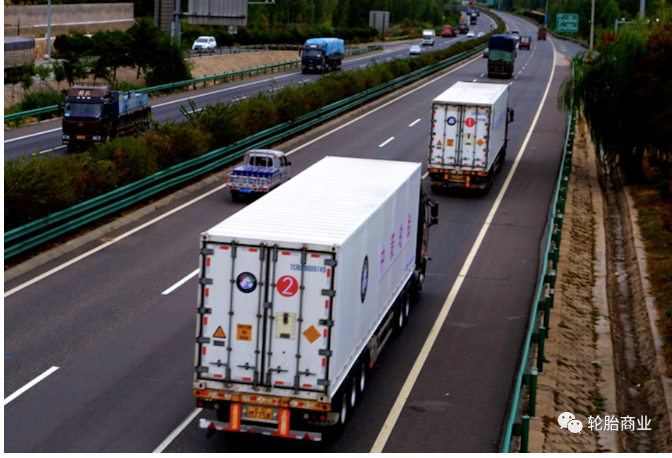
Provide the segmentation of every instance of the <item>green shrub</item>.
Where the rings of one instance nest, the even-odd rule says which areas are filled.
[[[40,90],[35,90],[24,93],[22,99],[19,103],[20,111],[25,111],[56,105],[65,100],[65,95],[50,89],[42,89]]]

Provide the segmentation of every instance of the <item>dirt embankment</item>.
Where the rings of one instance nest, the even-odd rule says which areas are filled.
[[[294,50],[286,51],[271,51],[247,52],[231,54],[213,55],[189,58],[192,76],[198,78],[237,71],[252,68],[293,61],[298,59],[298,51]],[[123,68],[117,70],[117,80],[144,86],[145,75],[141,73],[138,79],[137,68]],[[4,85],[4,104],[5,110],[19,102],[23,96],[23,88],[18,86]],[[55,90],[66,89],[67,82],[58,83],[52,79],[45,82],[47,83],[37,82],[33,86],[36,90],[45,85]],[[90,78],[76,81],[76,85],[84,85],[92,84],[101,85],[107,83],[103,80]]]

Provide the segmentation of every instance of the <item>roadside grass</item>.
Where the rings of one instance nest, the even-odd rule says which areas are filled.
[[[663,340],[665,358],[668,368],[672,368],[672,232],[663,229],[665,221],[664,217],[672,214],[672,201],[664,202],[660,191],[653,183],[647,184],[633,185],[629,187],[639,214],[638,222],[647,253],[647,263],[649,280],[659,314],[658,326]],[[667,376],[671,376],[672,370],[668,369]]]

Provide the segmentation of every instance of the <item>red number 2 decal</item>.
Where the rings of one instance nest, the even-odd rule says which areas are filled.
[[[278,281],[277,286],[279,294],[285,297],[290,297],[296,294],[298,290],[298,283],[294,277],[290,276],[282,276]]]

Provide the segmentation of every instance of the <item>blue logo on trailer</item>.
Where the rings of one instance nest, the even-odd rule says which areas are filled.
[[[456,118],[451,116],[447,120],[447,124],[451,126],[454,126],[456,123]]]
[[[257,284],[257,280],[255,276],[251,273],[247,272],[242,272],[237,278],[236,283],[239,290],[244,293],[250,293],[255,290]]]
[[[364,302],[368,286],[369,266],[368,260],[368,256],[365,256],[362,272],[361,283],[361,299],[362,303]]]

